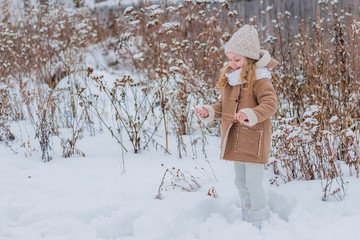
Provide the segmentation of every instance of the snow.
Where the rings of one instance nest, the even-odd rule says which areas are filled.
[[[331,123],[329,124],[334,123],[339,119],[338,116],[334,116],[330,118],[329,123]]]
[[[241,220],[240,199],[234,184],[233,163],[219,159],[219,138],[210,137],[207,149],[210,163],[215,172],[217,181],[213,178],[204,178],[194,169],[197,165],[190,156],[183,159],[177,159],[175,138],[171,135],[170,144],[172,155],[165,155],[162,151],[144,150],[139,154],[129,153],[125,154],[125,174],[122,173],[121,147],[105,132],[92,137],[87,136],[80,142],[78,148],[85,152],[86,157],[62,158],[60,149],[54,148],[55,154],[51,162],[43,163],[40,159],[40,152],[34,151],[31,157],[24,157],[24,151],[17,149],[20,154],[16,154],[0,143],[0,165],[0,240],[71,239],[129,239],[167,240],[172,239],[285,239],[327,239],[352,238],[357,235],[357,225],[360,220],[360,181],[354,177],[345,176],[345,180],[349,182],[347,196],[340,202],[334,200],[327,202],[321,201],[322,192],[320,181],[295,181],[275,187],[267,181],[274,175],[266,170],[264,186],[271,211],[269,220],[265,222],[260,230]],[[201,179],[202,188],[194,192],[188,192],[169,189],[162,192],[162,200],[155,199],[164,171],[163,163],[165,167],[173,167],[190,172]],[[207,193],[211,186],[215,188],[219,198],[208,197]],[[203,158],[199,156],[198,161],[201,166],[206,166]],[[14,124],[11,129],[21,128]]]
[[[134,7],[130,6],[128,7],[124,10],[124,15],[125,15],[133,11],[134,9]]]
[[[271,170],[266,170],[263,182],[271,213],[269,218],[260,230],[248,223],[241,220],[240,198],[234,183],[233,163],[219,159],[220,151],[220,139],[213,136],[206,136],[209,144],[206,148],[208,159],[215,174],[214,175],[201,154],[195,163],[187,135],[183,137],[188,145],[188,155],[181,159],[177,157],[177,142],[175,136],[170,134],[170,156],[152,147],[137,154],[129,152],[124,155],[125,163],[122,158],[123,153],[121,147],[106,131],[92,136],[86,131],[76,147],[87,155],[85,157],[77,156],[63,159],[59,139],[53,138],[52,161],[45,163],[41,161],[41,152],[34,135],[32,126],[25,122],[15,122],[10,126],[17,139],[9,146],[0,141],[0,240],[36,240],[40,239],[59,240],[112,240],[116,239],[131,240],[160,240],[225,239],[229,240],[242,239],[294,240],[317,239],[353,239],[358,235],[357,226],[360,219],[360,180],[346,173],[343,179],[349,183],[345,199],[339,202],[332,198],[327,202],[322,201],[322,193],[321,181],[293,181],[276,187],[268,182],[275,177]],[[111,50],[105,55],[100,46],[92,46],[93,51],[87,52],[85,66],[94,68],[94,75],[103,75],[110,87],[121,74],[131,74],[130,70],[125,69],[108,71],[108,65],[118,60],[117,54]],[[197,191],[188,192],[172,188],[170,177],[165,178],[165,184],[160,199],[155,199],[166,168],[173,168],[194,175],[201,186]],[[311,105],[304,116],[309,126],[318,124],[314,118],[320,107]],[[300,129],[295,128],[288,138],[306,137]],[[179,26],[178,22],[169,22],[162,25],[163,29],[171,29]],[[61,81],[56,90],[68,88],[68,81]],[[112,0],[98,4],[118,5],[119,1]],[[208,191],[213,188],[217,192],[217,198],[208,195]],[[137,52],[134,56],[135,60],[143,58],[143,52]],[[349,127],[346,137],[354,137],[355,133]],[[136,1],[124,0],[121,5],[137,3]],[[95,5],[95,0],[86,0],[86,5]],[[172,66],[169,71],[178,72],[180,68]],[[92,92],[98,91],[94,85],[90,85]],[[123,38],[131,37],[131,33],[124,33]],[[277,131],[276,135],[285,135],[284,131]],[[166,139],[159,133],[158,141]],[[61,129],[62,138],[68,131]],[[294,119],[282,119],[288,123]],[[335,115],[330,122],[338,120]],[[183,64],[182,60],[175,60],[179,64]],[[205,167],[206,173],[202,172],[201,167]],[[104,108],[110,107],[108,102]],[[180,185],[184,182],[175,182]]]
[[[163,24],[162,23],[162,28],[166,29],[166,30],[175,28],[180,26],[180,23],[178,22],[168,22]]]
[[[143,54],[144,53],[140,52],[136,54],[132,57],[135,59],[137,59],[142,58]]]
[[[356,136],[354,132],[349,128],[347,129],[346,130],[346,137],[354,137],[355,139]]]
[[[312,106],[308,107],[303,115],[304,118],[310,117],[319,112],[320,111],[319,106],[315,105],[310,105]]]

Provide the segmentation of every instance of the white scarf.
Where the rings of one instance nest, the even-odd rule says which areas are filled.
[[[242,69],[239,69],[230,73],[226,73],[226,77],[228,77],[229,81],[229,85],[234,86],[241,84],[240,81],[240,77]],[[262,67],[264,68],[257,68],[256,71],[256,80],[258,80],[264,78],[271,79],[271,74],[268,68]]]

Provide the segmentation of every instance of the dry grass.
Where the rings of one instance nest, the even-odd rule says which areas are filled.
[[[14,135],[11,133],[10,128],[10,124],[13,119],[11,118],[12,108],[9,100],[10,96],[10,93],[8,89],[0,89],[0,142],[5,141],[11,141],[15,139]]]
[[[281,64],[273,70],[274,84],[280,99],[279,110],[275,117],[280,119],[291,118],[291,126],[305,130],[306,124],[303,115],[310,106],[317,105],[321,110],[317,114],[317,134],[311,135],[315,152],[298,149],[293,154],[286,146],[293,145],[295,140],[287,138],[277,139],[273,149],[276,156],[286,156],[291,159],[295,154],[293,169],[286,173],[289,180],[299,178],[312,179],[325,177],[323,162],[331,165],[331,161],[325,156],[331,156],[336,152],[336,159],[346,162],[359,175],[359,108],[360,74],[358,54],[360,49],[359,40],[359,19],[351,13],[340,9],[336,2],[321,2],[317,8],[321,11],[317,18],[307,19],[291,16],[290,12],[281,12],[279,6],[283,1],[273,1],[273,6],[265,6],[261,13],[261,19],[270,19],[270,22],[257,22],[260,16],[251,18],[251,23],[258,27],[264,45]],[[163,89],[167,107],[163,114],[171,116],[178,139],[178,146],[182,144],[182,134],[192,134],[193,113],[188,103],[214,102],[219,94],[214,89],[219,70],[225,59],[221,48],[240,24],[245,21],[228,3],[214,4],[197,1],[184,1],[186,3],[172,6],[158,5],[143,5],[140,9],[128,8],[117,21],[119,34],[119,55],[130,59],[136,70],[148,76],[144,80],[151,89]],[[313,165],[308,162],[314,154],[319,170],[313,170]],[[284,129],[290,125],[279,122],[274,128]],[[290,165],[284,158],[278,158],[279,164]],[[331,167],[332,177],[338,176],[336,168]],[[297,176],[303,172],[304,176]],[[333,136],[330,142],[329,135]],[[321,148],[315,145],[320,144]]]
[[[360,22],[358,16],[341,9],[335,1],[323,1],[318,4],[319,16],[313,19],[295,17],[278,6],[283,0],[271,1],[274,5],[259,4],[259,15],[250,19],[244,18],[243,11],[236,11],[233,5],[228,3],[210,3],[186,0],[183,4],[142,5],[138,8],[129,8],[116,19],[116,30],[108,47],[115,49],[122,64],[136,72],[138,86],[130,86],[132,82],[119,80],[118,85],[113,88],[102,88],[112,102],[114,112],[122,110],[124,99],[131,99],[131,104],[141,104],[143,99],[146,104],[142,105],[140,120],[122,113],[112,120],[119,133],[128,133],[129,140],[136,152],[152,143],[168,152],[168,134],[173,133],[177,138],[179,156],[187,155],[184,135],[190,135],[194,145],[198,143],[206,144],[206,136],[218,134],[218,123],[208,126],[199,124],[191,106],[216,101],[220,93],[214,89],[220,69],[226,60],[222,48],[233,32],[244,23],[252,23],[258,28],[262,44],[281,64],[273,70],[273,82],[279,97],[279,110],[275,116],[274,131],[282,131],[289,135],[296,130],[308,136],[308,140],[297,137],[275,135],[273,150],[276,161],[271,164],[275,173],[285,180],[300,179],[333,178],[340,176],[337,161],[343,161],[359,176],[360,155],[359,151],[360,63],[358,56],[360,52]],[[2,4],[2,12],[6,13],[0,25],[1,40],[0,81],[5,86],[36,82],[39,87],[45,82],[50,89],[56,86],[58,79],[76,72],[84,72],[86,68],[74,64],[74,53],[91,44],[107,40],[111,32],[102,27],[101,22],[86,11],[74,11],[55,6],[44,8],[27,7],[24,15],[16,24],[5,19],[8,15],[7,4]],[[85,86],[77,86],[70,95],[79,99],[69,101],[73,114],[79,109],[86,112],[86,104],[95,103],[96,98],[82,100],[81,95]],[[49,95],[43,93],[41,103],[50,104],[47,121],[55,126],[63,116],[52,109],[59,105],[59,97],[49,102]],[[29,103],[17,101],[13,107],[20,110],[23,103],[33,107],[36,97],[28,98]],[[153,138],[160,130],[165,132],[166,141],[160,144]],[[88,119],[89,125],[97,118],[101,119],[101,113],[90,116],[87,112],[82,119]],[[83,124],[79,123],[79,129],[73,125],[73,138],[78,140]],[[319,108],[315,115],[311,117],[305,113],[313,104]],[[131,89],[140,88],[145,90],[140,94],[133,95]],[[153,123],[151,129],[143,129],[145,121]],[[32,118],[21,109],[23,118]],[[107,79],[97,79],[100,87]],[[123,141],[119,134],[118,142],[123,145]],[[78,117],[66,116],[71,119],[81,119]],[[20,118],[12,116],[7,121]],[[39,119],[44,119],[39,111]],[[127,87],[130,91],[121,91]],[[73,144],[70,149],[75,149]]]

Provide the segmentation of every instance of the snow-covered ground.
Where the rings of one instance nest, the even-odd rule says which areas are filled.
[[[264,185],[271,213],[269,218],[260,230],[248,223],[241,220],[240,198],[233,182],[234,174],[232,162],[218,160],[220,138],[208,137],[209,144],[206,149],[209,162],[216,176],[200,153],[196,163],[189,148],[189,156],[178,159],[175,136],[170,136],[170,155],[166,155],[160,150],[149,149],[136,154],[130,152],[125,154],[125,174],[121,148],[107,131],[91,136],[86,132],[84,139],[80,140],[77,146],[87,157],[62,158],[59,140],[54,139],[52,161],[45,163],[41,161],[41,155],[32,131],[32,127],[20,122],[12,124],[12,131],[17,137],[11,148],[0,142],[0,240],[123,240],[191,240],[195,239],[214,240],[262,239],[281,240],[357,239],[359,234],[357,228],[360,221],[360,180],[349,174],[344,166],[345,180],[349,182],[345,199],[341,202],[331,199],[323,203],[321,181],[294,181],[277,187],[269,184],[269,179],[274,177],[270,170],[266,171]],[[161,200],[156,198],[166,167],[192,173],[202,187],[195,191],[188,192],[168,187],[168,191],[162,191]],[[117,56],[113,51],[105,57],[101,49],[92,46],[93,51],[87,54],[85,67],[90,66],[104,74],[106,80],[110,83],[117,77],[128,71],[121,68],[121,73],[107,69],[108,62],[115,62]],[[109,0],[97,5],[116,5],[120,0]],[[217,198],[208,195],[208,191],[212,188],[216,190]],[[122,0],[122,5],[136,3],[136,0]],[[172,183],[169,174],[165,180],[165,187]],[[96,5],[94,0],[85,0],[89,6]],[[58,87],[66,87],[66,82],[61,82]],[[206,172],[199,170],[199,166],[204,167]]]
[[[342,201],[321,202],[322,193],[320,181],[304,181],[281,184],[278,188],[269,184],[268,179],[274,176],[267,170],[264,182],[269,205],[272,211],[269,219],[260,230],[241,220],[240,198],[233,183],[233,163],[218,159],[219,151],[219,138],[209,138],[210,144],[207,149],[210,162],[218,179],[207,180],[195,169],[197,165],[191,157],[179,159],[176,153],[176,142],[172,137],[170,143],[173,155],[165,155],[162,151],[146,150],[139,154],[125,153],[125,173],[122,174],[121,148],[106,132],[93,137],[87,136],[79,142],[79,148],[86,153],[86,157],[61,158],[61,149],[55,148],[55,155],[51,162],[43,163],[39,152],[35,152],[29,157],[24,157],[24,151],[16,154],[0,143],[0,240],[36,240],[40,239],[53,240],[89,240],[96,239],[100,240],[121,239],[158,240],[225,239],[229,240],[242,239],[300,239],[355,239],[358,234],[357,226],[360,221],[360,181],[354,177],[346,176],[344,180],[349,181],[347,197]],[[155,199],[164,171],[162,164],[166,167],[180,168],[183,172],[189,171],[202,182],[202,187],[193,193],[177,190],[162,191],[162,200]],[[212,197],[206,194],[211,187],[215,188],[218,198]],[[206,168],[206,164],[200,156],[197,162]],[[171,182],[166,180],[165,185]]]

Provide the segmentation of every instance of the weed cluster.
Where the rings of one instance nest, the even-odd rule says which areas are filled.
[[[110,32],[103,28],[100,20],[85,9],[68,8],[60,3],[37,6],[26,0],[22,2],[24,6],[18,18],[12,18],[8,2],[0,0],[2,13],[0,27],[0,82],[7,87],[1,89],[1,139],[12,139],[9,124],[15,120],[23,119],[31,121],[42,149],[44,161],[49,158],[51,136],[59,136],[59,128],[71,128],[71,136],[61,140],[65,157],[83,153],[75,147],[86,129],[93,135],[97,129],[94,122],[99,121],[99,128],[106,127],[126,152],[129,141],[135,153],[150,146],[169,152],[168,134],[176,135],[179,158],[186,154],[186,136],[189,136],[193,153],[197,154],[196,146],[201,142],[204,155],[207,136],[219,134],[218,123],[205,126],[198,121],[191,106],[216,101],[221,93],[214,89],[220,70],[226,60],[222,48],[233,32],[245,23],[250,23],[257,27],[262,45],[280,62],[279,67],[273,69],[273,82],[279,97],[279,110],[275,116],[272,154],[275,159],[270,165],[279,178],[288,181],[295,179],[336,179],[342,176],[338,161],[342,161],[359,176],[360,152],[359,148],[360,66],[358,56],[360,52],[360,22],[358,16],[349,10],[339,7],[338,1],[319,1],[316,5],[317,16],[308,17],[294,16],[285,8],[286,0],[252,0],[258,11],[256,16],[251,16],[235,2],[186,0],[181,3],[166,3],[152,4],[148,1],[140,1],[140,6],[127,8],[115,18],[116,31]],[[135,74],[121,76],[113,83],[101,76],[96,76],[91,68],[85,67],[82,52],[84,48],[98,42],[118,55],[117,63]],[[68,88],[56,89],[59,79],[63,79],[68,76]],[[100,101],[108,102],[108,112],[104,113]],[[8,86],[14,86],[10,104]],[[164,132],[165,140],[157,136],[160,131]],[[90,88],[95,83],[97,90]],[[127,136],[128,141],[123,140],[123,135]]]

